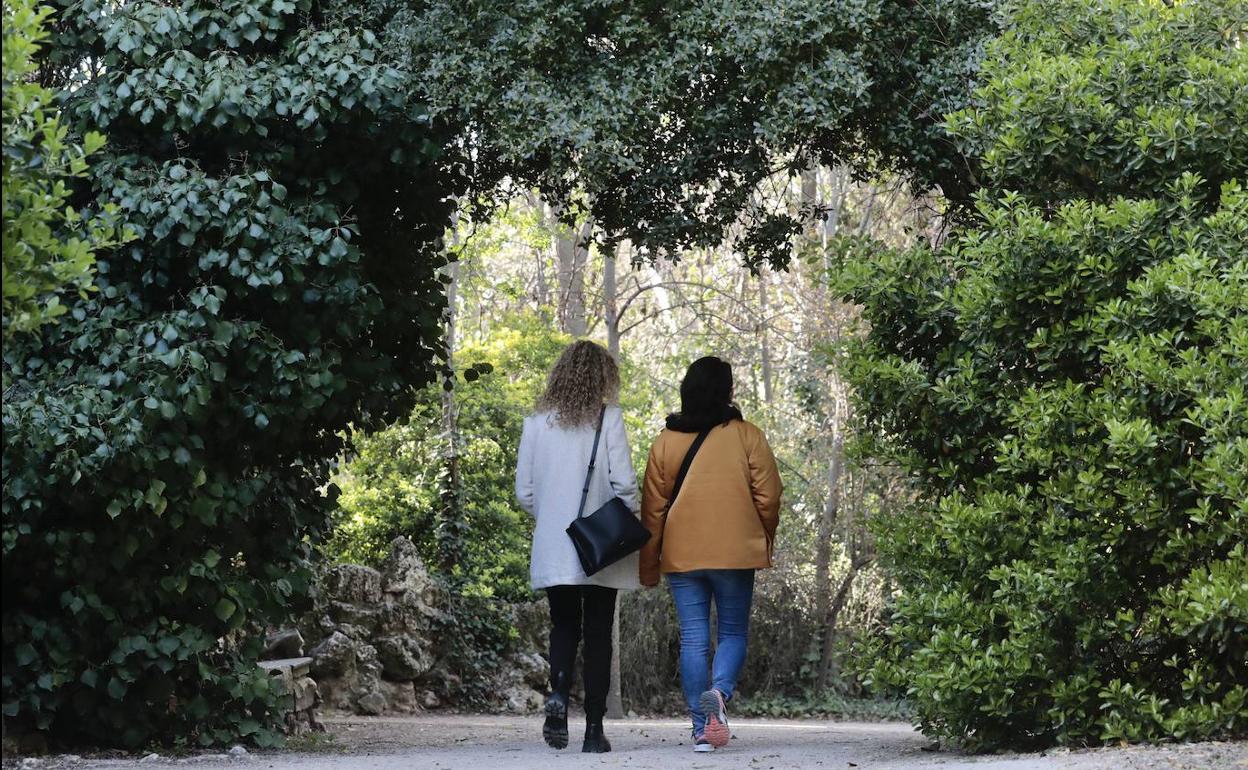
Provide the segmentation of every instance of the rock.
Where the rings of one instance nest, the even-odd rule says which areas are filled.
[[[299,712],[313,710],[319,701],[319,689],[317,683],[310,677],[305,676],[295,680],[292,687],[294,711]]]
[[[376,685],[380,680],[383,669],[376,649],[373,645],[355,642],[355,654],[357,662],[357,672],[361,684],[371,691],[377,689]]]
[[[258,662],[259,667],[267,671],[272,675],[282,677],[288,685],[295,679],[309,674],[313,663],[313,657],[298,657],[273,660],[263,660]]]
[[[384,709],[385,699],[380,692],[382,668],[376,648],[364,642],[350,638],[340,632],[335,632],[313,651],[314,657],[313,674],[319,682],[318,691],[327,707],[368,714],[380,713],[377,708]]]
[[[382,618],[379,630],[383,635],[399,634],[425,636],[430,626],[430,621],[441,614],[437,607],[437,585],[430,577],[413,544],[406,538],[400,537],[392,541],[390,552],[382,567],[383,587],[387,597],[382,610]]]
[[[377,628],[378,633],[385,635],[404,635],[424,637],[428,635],[431,619],[437,615],[437,610],[418,602],[413,604],[405,599],[401,601],[389,601],[382,607]]]
[[[233,759],[250,759],[250,755],[248,751],[244,746],[236,744],[229,749],[227,753]]]
[[[429,579],[429,572],[424,567],[424,563],[412,540],[401,536],[391,540],[391,547],[382,565],[382,587],[389,594],[400,594],[406,592],[412,592],[423,595],[433,590],[433,580]],[[427,598],[432,604],[433,598],[432,593]]]
[[[357,653],[357,647],[359,643],[340,632],[335,631],[312,650],[310,655],[313,659],[312,672],[317,678],[343,675],[351,671],[356,661]]]
[[[371,692],[357,699],[357,711],[362,714],[374,716],[382,714],[385,710],[387,704],[385,696],[379,692]]]
[[[382,566],[383,588],[387,594],[404,594],[429,606],[435,604],[435,584],[429,576],[424,564],[411,540],[401,536],[391,541],[389,553]]]
[[[512,610],[513,623],[518,632],[517,649],[535,652],[547,650],[549,634],[549,610],[547,602],[542,599],[513,605]]]
[[[335,631],[339,632],[355,641],[368,642],[369,638],[373,635],[372,631],[366,627],[348,623],[344,623],[335,627]]]
[[[304,639],[298,629],[285,629],[266,635],[264,659],[298,658],[304,655]]]
[[[441,705],[441,701],[437,694],[431,690],[426,690],[421,697],[421,701],[423,706],[428,709],[436,709]]]
[[[411,714],[422,710],[418,702],[414,682],[392,682],[382,681],[382,691],[386,698],[388,711]]]
[[[352,690],[355,701],[355,711],[360,714],[377,715],[384,711],[386,703],[385,698],[381,691],[382,685],[382,668],[376,648],[368,644],[356,643],[356,675]]]
[[[328,598],[340,603],[371,605],[380,603],[382,599],[381,582],[381,574],[376,570],[362,565],[343,564],[332,568],[326,575],[326,593]]]
[[[382,668],[383,676],[396,681],[408,681],[418,678],[428,672],[434,664],[434,658],[426,651],[425,646],[421,641],[409,636],[388,636],[374,641]]]
[[[522,652],[514,654],[510,657],[506,666],[512,673],[512,677],[519,680],[533,689],[540,690],[548,686],[550,673],[549,663],[539,654]]]
[[[364,629],[366,634],[374,631],[381,620],[382,612],[381,604],[373,605],[367,605],[350,603],[339,601],[332,601],[329,606],[329,614],[337,628],[341,629],[345,624]]]
[[[355,697],[353,693],[351,682],[342,677],[318,678],[317,683],[318,694],[321,708],[327,710],[353,713],[355,709]]]
[[[515,686],[504,691],[503,699],[508,710],[514,713],[525,714],[534,713],[543,707],[544,699],[540,693],[525,686]]]
[[[143,757],[138,761],[141,763],[148,763],[157,762],[161,760],[161,756],[156,753],[149,753]]]

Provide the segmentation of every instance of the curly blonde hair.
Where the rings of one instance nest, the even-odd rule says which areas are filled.
[[[593,342],[581,340],[570,344],[562,353],[549,373],[545,391],[537,400],[536,411],[552,414],[559,425],[570,428],[596,424],[602,405],[617,402],[620,385],[618,366],[611,354],[602,346]]]

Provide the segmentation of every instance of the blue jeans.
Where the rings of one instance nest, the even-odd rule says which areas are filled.
[[[680,669],[682,686],[692,720],[695,735],[704,731],[706,718],[699,704],[700,693],[713,688],[719,690],[727,700],[731,698],[746,656],[750,613],[752,601],[755,573],[754,569],[708,569],[681,573],[669,573],[667,577],[680,626]],[[717,643],[708,683],[708,663],[710,656],[710,606],[713,597],[717,611]]]

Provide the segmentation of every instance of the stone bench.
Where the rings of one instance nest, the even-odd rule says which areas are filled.
[[[260,661],[258,665],[272,676],[282,679],[284,687],[290,698],[285,719],[287,733],[298,734],[309,731],[318,731],[324,729],[316,718],[316,710],[319,700],[318,686],[310,675],[313,659],[309,656],[283,659]]]

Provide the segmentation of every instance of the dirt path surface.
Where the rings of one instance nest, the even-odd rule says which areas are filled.
[[[549,750],[541,741],[539,718],[476,716],[424,716],[411,718],[326,718],[329,733],[292,750],[273,753],[241,752],[176,759],[152,756],[139,760],[27,760],[29,768],[130,768],[193,767],[208,770],[391,770],[539,770],[628,768],[632,769],[783,770],[794,768],[841,770],[1248,770],[1248,743],[1214,743],[1017,755],[969,756],[950,751],[926,751],[930,743],[906,724],[735,719],[731,746],[711,754],[693,754],[683,721],[638,719],[608,722],[607,730],[615,751],[605,755],[580,754],[578,740],[566,751]]]

